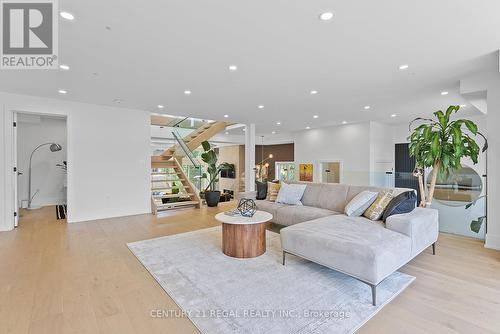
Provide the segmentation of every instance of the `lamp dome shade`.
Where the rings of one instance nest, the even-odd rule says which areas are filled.
[[[50,145],[50,151],[53,152],[61,151],[62,149],[61,145],[54,143]]]

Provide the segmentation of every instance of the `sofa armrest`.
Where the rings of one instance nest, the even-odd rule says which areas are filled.
[[[238,199],[243,199],[243,198],[247,199],[251,199],[256,200],[257,195],[257,191],[249,191],[247,192],[239,192],[237,196]]]
[[[412,256],[416,255],[437,241],[439,232],[439,218],[437,210],[418,207],[409,213],[394,215],[387,218],[386,223],[386,228],[399,233],[406,235],[412,239]]]

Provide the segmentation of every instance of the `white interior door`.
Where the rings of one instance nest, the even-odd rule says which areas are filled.
[[[14,227],[17,227],[19,222],[19,210],[18,187],[18,177],[19,173],[17,163],[17,114],[15,111],[13,114],[13,130],[12,134],[13,136],[12,141],[13,145],[12,150],[12,158],[13,163],[12,170],[13,194],[14,212]]]

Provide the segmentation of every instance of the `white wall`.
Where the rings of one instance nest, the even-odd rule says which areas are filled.
[[[342,182],[347,184],[368,185],[370,182],[370,123],[359,123],[339,126],[301,131],[293,134],[295,150],[295,161],[297,164],[304,163],[314,163],[314,182],[320,182],[320,161],[342,161],[343,173]]]
[[[488,82],[488,93],[487,97],[488,109],[487,123],[489,148],[488,153],[488,224],[488,232],[486,238],[486,246],[490,248],[500,249],[500,175],[498,171],[500,164],[500,74],[496,73],[494,77]]]
[[[28,186],[29,162],[31,153],[38,145],[46,143],[57,143],[62,146],[62,150],[57,152],[51,152],[48,145],[37,150],[33,156],[32,163],[32,195],[39,190],[33,200],[33,206],[42,206],[60,204],[64,203],[66,199],[66,193],[64,185],[66,180],[66,173],[56,164],[62,164],[67,158],[66,120],[62,118],[47,117],[19,114],[17,120],[17,156],[18,160],[17,165],[19,171],[23,174],[18,177],[18,197],[19,201],[28,201],[29,197],[28,190]]]
[[[12,172],[9,162],[13,158],[10,140],[12,136],[12,111],[63,115],[67,116],[68,178],[68,222],[75,222],[146,213],[150,212],[150,113],[145,111],[69,102],[61,100],[41,98],[30,96],[0,93],[0,100],[2,111],[0,119],[0,127],[3,131],[0,152],[3,161],[7,161],[8,169],[5,169],[5,164],[0,164],[0,187],[3,191],[0,195],[0,212],[2,216],[0,223],[0,230],[8,230],[12,228],[11,220],[13,204],[12,189]]]
[[[370,122],[370,185],[382,187],[394,187],[392,175],[387,175],[386,172],[394,170],[394,157],[395,153],[394,148],[394,144],[391,125],[377,122]]]

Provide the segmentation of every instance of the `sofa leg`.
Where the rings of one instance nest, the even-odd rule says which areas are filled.
[[[436,243],[433,243],[432,246],[432,252],[434,256],[436,253]]]
[[[377,302],[376,295],[376,290],[377,286],[375,285],[370,284],[372,295],[372,305],[375,306],[376,306]]]
[[[283,253],[282,261],[283,267],[285,265],[286,253],[284,250]]]

